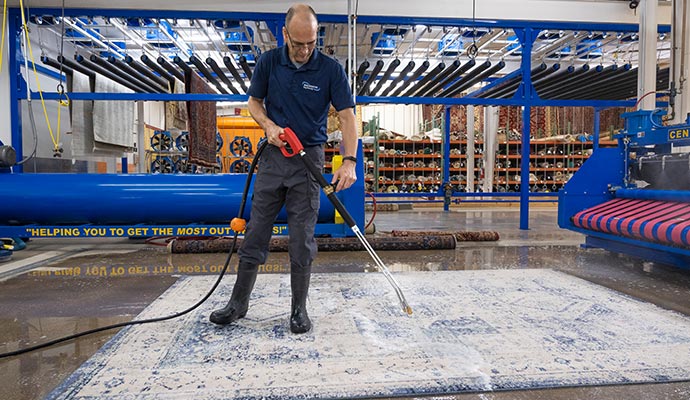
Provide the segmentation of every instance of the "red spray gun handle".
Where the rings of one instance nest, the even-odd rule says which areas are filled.
[[[299,139],[296,135],[295,132],[288,127],[283,129],[283,134],[279,135],[279,137],[282,141],[287,142],[286,146],[280,147],[281,151],[285,157],[292,157],[301,152],[304,148]]]

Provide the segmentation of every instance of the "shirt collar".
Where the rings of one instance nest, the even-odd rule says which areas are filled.
[[[318,69],[318,65],[320,61],[320,51],[316,47],[306,64],[303,65],[302,68],[312,70]],[[289,58],[288,51],[288,46],[284,45],[281,49],[281,64],[294,68],[296,67],[294,65]]]

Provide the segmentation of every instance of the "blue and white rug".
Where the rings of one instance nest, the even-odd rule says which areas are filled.
[[[49,399],[232,399],[342,398],[450,393],[590,385],[677,381],[690,379],[690,318],[629,297],[567,274],[544,269],[401,273],[395,274],[415,313],[410,317],[403,314],[391,289],[382,275],[369,273],[313,274],[309,310],[315,328],[305,335],[290,334],[287,321],[290,304],[289,275],[259,275],[247,317],[228,327],[217,327],[208,321],[209,312],[225,303],[234,279],[228,276],[214,297],[198,310],[176,320],[124,329],[50,395]],[[184,309],[198,300],[210,287],[215,277],[184,277],[139,315],[138,319],[164,315]]]

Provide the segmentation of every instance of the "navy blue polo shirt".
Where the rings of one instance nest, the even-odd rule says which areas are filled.
[[[325,143],[327,139],[327,120],[330,103],[338,111],[355,106],[344,69],[335,60],[320,53],[318,49],[314,50],[308,62],[298,69],[293,64],[289,58],[286,45],[263,53],[256,64],[248,93],[251,97],[263,99],[269,118],[280,127],[290,127],[297,135],[304,146],[311,146]]]

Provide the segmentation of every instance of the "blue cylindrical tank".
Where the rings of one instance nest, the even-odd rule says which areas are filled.
[[[246,179],[246,174],[222,174],[210,175],[176,174],[0,174],[0,224],[9,225],[39,224],[43,225],[80,224],[201,224],[226,223],[237,216]],[[322,193],[319,222],[334,222],[335,209],[327,197]],[[243,216],[248,219],[251,206],[252,183]],[[283,209],[276,222],[286,222],[287,216]]]

